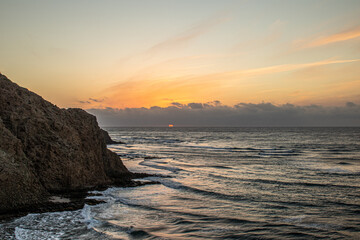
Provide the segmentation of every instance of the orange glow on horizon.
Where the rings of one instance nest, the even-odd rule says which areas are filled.
[[[303,104],[304,100],[302,94],[307,95],[307,101],[315,100],[317,104],[319,99],[325,98],[330,92],[332,85],[338,79],[342,79],[341,86],[345,85],[349,82],[353,82],[357,80],[355,76],[360,73],[359,70],[360,59],[345,59],[341,60],[329,59],[320,61],[292,64],[272,65],[263,67],[224,72],[217,72],[208,74],[190,75],[183,75],[159,78],[155,76],[140,76],[135,80],[122,82],[104,90],[101,95],[95,96],[96,102],[91,98],[81,107],[86,108],[104,108],[108,107],[124,109],[127,108],[150,108],[154,106],[161,107],[166,107],[173,106],[173,103],[187,104],[190,103],[204,103],[219,100],[222,104],[231,106],[241,102],[250,102],[254,103],[265,101],[281,104],[289,103],[296,104]],[[350,96],[356,96],[353,91],[344,89],[343,92],[348,92]],[[359,83],[355,82],[354,89],[359,88]],[[298,93],[296,96],[293,95],[294,91]],[[345,101],[356,101],[351,99]],[[339,102],[335,104],[343,104]]]
[[[170,128],[175,126],[173,124],[169,124],[168,127],[170,127]]]

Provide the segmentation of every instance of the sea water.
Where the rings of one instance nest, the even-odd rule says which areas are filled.
[[[110,188],[91,197],[104,200],[104,203],[93,206],[86,205],[83,209],[75,211],[35,214],[31,214],[0,225],[0,239],[7,239],[360,239],[360,128],[178,128],[107,128],[112,139],[127,143],[108,145],[110,149],[118,154],[130,171],[151,173],[157,175],[146,179],[160,182],[160,184],[129,188]]]

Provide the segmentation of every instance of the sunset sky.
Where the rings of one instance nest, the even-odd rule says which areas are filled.
[[[245,1],[237,0],[190,0],[96,1],[0,0],[0,71],[13,81],[35,92],[61,107],[74,107],[103,109],[107,107],[122,109],[157,106],[166,107],[178,104],[203,103],[218,101],[227,106],[233,106],[240,103],[270,103],[275,105],[292,104],[299,106],[315,104],[323,106],[342,106],[348,102],[360,104],[360,0],[342,0],[292,1],[282,0]]]

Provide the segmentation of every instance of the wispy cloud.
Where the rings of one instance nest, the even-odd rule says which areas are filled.
[[[89,100],[95,102],[99,103],[104,101],[104,99],[101,99],[89,98]]]
[[[207,33],[215,27],[220,24],[228,20],[230,18],[225,14],[221,14],[217,16],[209,19],[179,34],[157,44],[150,48],[147,52],[147,54],[151,55],[157,53],[161,51],[177,48],[186,44],[200,36]]]
[[[308,63],[275,65],[266,67],[203,74],[193,74],[165,75],[159,76],[148,73],[141,75],[135,77],[111,87],[104,91],[97,99],[102,99],[106,98],[101,104],[102,106],[121,107],[149,106],[154,105],[163,106],[167,106],[174,102],[189,103],[200,96],[204,99],[208,99],[212,96],[223,96],[224,93],[231,94],[235,91],[239,90],[239,86],[243,89],[256,89],[256,87],[251,79],[256,78],[265,80],[275,74],[286,72],[292,72],[320,67],[335,64],[343,64],[356,62],[360,62],[360,59],[346,59],[340,60],[328,59],[326,60]],[[93,101],[89,106],[99,106],[99,102]],[[304,78],[300,76],[292,80],[296,81]],[[245,91],[241,94],[249,97]]]
[[[268,29],[263,36],[252,39],[247,41],[243,41],[235,45],[232,49],[236,51],[246,52],[250,50],[258,50],[259,48],[263,48],[272,44],[279,40],[283,34],[283,30],[286,23],[280,20],[277,20],[271,24],[268,28]]]
[[[288,72],[307,68],[335,64],[342,64],[346,63],[359,62],[360,59],[356,59],[336,60],[329,59],[321,61],[307,63],[293,64],[284,64],[265,67],[248,69],[216,73],[205,75],[201,77],[196,78],[208,79],[212,79],[216,78],[222,81],[228,79],[232,79],[236,78],[237,79],[241,78],[243,79],[249,77],[259,76],[263,75],[267,75],[284,72]]]
[[[328,59],[330,60],[325,60],[316,62],[297,64],[288,64],[278,65],[267,67],[251,69],[237,72],[233,72],[233,74],[257,75],[262,74],[260,75],[266,74],[270,74],[282,72],[292,71],[305,68],[320,66],[334,64],[348,63],[360,61],[360,59],[340,60],[334,60]]]
[[[299,40],[294,43],[295,44],[295,48],[299,49],[306,48],[311,48],[323,46],[339,42],[342,42],[355,39],[360,37],[360,26],[358,26],[351,29],[348,29],[337,33],[315,37],[314,37],[310,39],[303,40]]]
[[[88,100],[80,100],[77,102],[81,104],[85,104],[100,103],[102,102],[106,99],[104,98],[100,99],[92,98],[88,98]]]
[[[306,46],[310,47],[314,47],[321,46],[333,43],[345,41],[353,39],[358,38],[360,37],[360,27],[356,27],[356,28],[346,31],[338,33],[331,35],[318,38],[311,42]]]

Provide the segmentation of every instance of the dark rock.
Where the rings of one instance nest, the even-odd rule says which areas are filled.
[[[0,209],[0,213],[14,210],[41,203],[46,202],[50,193],[57,192],[76,191],[114,184],[131,182],[134,175],[128,171],[118,156],[106,148],[104,133],[98,125],[95,117],[80,109],[61,109],[34,93],[19,86],[0,74]]]
[[[116,141],[112,140],[107,131],[106,131],[102,129],[101,130],[104,137],[106,145],[107,144],[125,144],[125,143],[120,141]]]
[[[346,162],[338,162],[339,165],[350,165],[350,163]]]
[[[30,202],[34,204],[43,201],[47,193],[45,189],[36,176],[31,162],[25,155],[22,149],[21,141],[14,136],[4,125],[0,117],[0,204],[0,211],[24,207]]]

